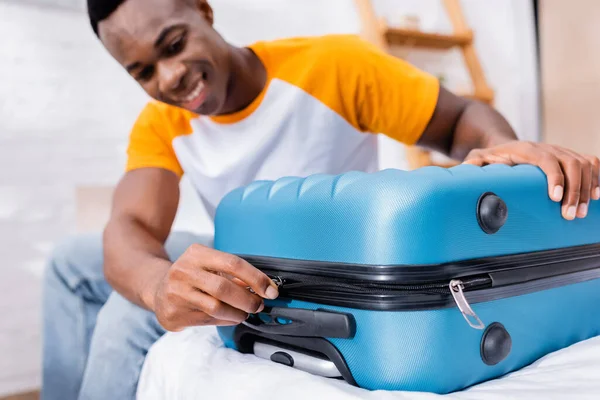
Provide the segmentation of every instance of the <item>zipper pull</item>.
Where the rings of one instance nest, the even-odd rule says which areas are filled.
[[[463,292],[464,286],[462,281],[458,280],[451,280],[449,286],[450,290],[454,300],[466,321],[472,328],[481,330],[485,328],[485,324],[483,323],[472,309],[469,304],[465,297]],[[474,324],[471,318],[474,319],[477,324]]]
[[[279,276],[270,276],[271,279],[277,286],[279,289],[284,283],[284,279]]]
[[[272,276],[268,275],[269,277],[277,286],[279,289],[284,283],[284,279],[279,276]],[[256,294],[254,290],[249,286],[248,286],[245,288],[251,292],[249,293]]]

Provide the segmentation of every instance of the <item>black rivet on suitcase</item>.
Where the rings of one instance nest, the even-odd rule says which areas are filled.
[[[512,340],[510,335],[503,325],[497,322],[494,322],[487,327],[482,337],[480,349],[481,357],[484,363],[491,366],[497,364],[506,358],[510,353],[512,346]]]
[[[293,367],[294,365],[294,360],[292,356],[287,353],[280,351],[274,353],[270,356],[271,361],[288,366]]]
[[[495,193],[488,192],[480,196],[477,205],[477,219],[480,226],[483,231],[489,234],[496,233],[506,222],[508,215],[508,211],[506,203],[499,197]]]

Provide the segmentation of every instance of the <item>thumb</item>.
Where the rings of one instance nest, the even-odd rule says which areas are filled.
[[[473,158],[465,159],[463,162],[463,164],[468,164],[482,167],[485,163],[485,161],[480,157],[475,157]]]

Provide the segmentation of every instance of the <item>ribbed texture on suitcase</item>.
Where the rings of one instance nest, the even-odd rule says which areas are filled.
[[[287,177],[274,181],[258,181],[229,193],[218,206],[215,222],[215,248],[231,253],[311,260],[379,265],[402,264],[431,264],[566,247],[600,242],[600,213],[596,202],[591,202],[588,217],[569,222],[561,217],[559,204],[549,199],[545,174],[538,168],[526,165],[513,167],[498,164],[484,167],[461,165],[450,169],[428,167],[412,171],[386,170],[374,173],[351,172],[340,175],[315,175],[304,178]],[[508,207],[508,218],[505,225],[495,234],[486,234],[478,224],[476,213],[478,199],[485,192],[493,192],[504,200]]]

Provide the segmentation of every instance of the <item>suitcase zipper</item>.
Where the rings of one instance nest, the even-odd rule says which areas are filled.
[[[434,293],[439,294],[451,294],[455,303],[468,324],[475,329],[484,329],[485,325],[472,309],[464,294],[464,291],[492,287],[492,280],[489,274],[461,279],[454,279],[449,282],[439,282],[427,284],[420,284],[410,285],[387,282],[375,282],[371,281],[351,282],[347,280],[318,277],[310,277],[300,274],[268,275],[279,288],[282,296],[294,298],[294,294],[309,294],[330,293],[334,290],[342,295],[363,293],[383,295],[402,295]]]
[[[483,323],[472,309],[465,296],[463,292],[464,287],[464,283],[460,280],[452,280],[449,284],[449,288],[456,304],[464,318],[467,322],[472,328],[481,330],[485,328],[485,324]],[[473,323],[469,317],[473,318],[476,323]],[[491,283],[491,277],[490,279],[490,285]]]
[[[245,255],[240,256],[270,276],[279,287],[281,297],[335,306],[372,310],[415,310],[436,309],[457,306],[468,324],[475,329],[482,329],[484,325],[469,304],[495,300],[600,278],[600,243],[571,248],[543,251],[538,253],[509,255],[442,265],[424,266],[378,266],[324,262]],[[464,292],[471,292],[468,302]],[[457,279],[457,272],[466,275]],[[408,285],[399,282],[414,282]]]

